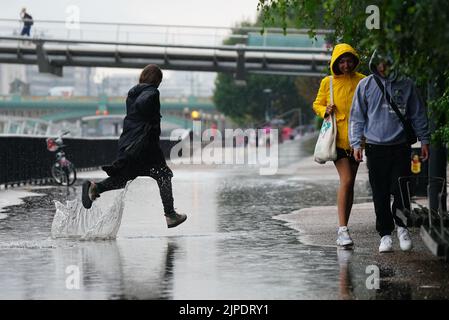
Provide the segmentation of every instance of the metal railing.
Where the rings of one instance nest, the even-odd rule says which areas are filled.
[[[55,155],[47,150],[46,145],[45,136],[38,137],[22,136],[0,136],[0,184],[6,187],[23,184],[35,184],[50,181],[51,174],[50,169],[54,161]],[[77,170],[91,168],[97,168],[103,165],[110,164],[115,160],[117,149],[117,138],[104,138],[100,139],[94,138],[72,138],[68,137],[64,139],[66,156],[75,166]],[[170,158],[171,148],[180,141],[172,141],[168,138],[161,138],[160,143],[161,148],[166,158]]]
[[[221,45],[225,39],[230,39],[239,43],[244,43],[248,37],[248,33],[256,33],[266,36],[273,34],[284,35],[284,30],[280,28],[242,27],[202,26],[126,23],[84,21],[68,20],[35,20],[31,30],[32,37],[37,38],[57,38],[71,40],[99,40],[119,42],[147,42],[151,41],[163,44],[167,44],[190,45],[194,44],[201,45]],[[19,36],[23,25],[23,21],[16,19],[0,18],[0,36]],[[285,31],[288,34],[307,34],[309,30],[303,29],[287,28]],[[316,30],[317,35],[323,35],[331,33],[331,30]]]
[[[399,188],[402,200],[403,209],[397,211],[398,217],[404,221],[408,227],[416,227],[420,228],[420,234],[423,241],[431,252],[435,255],[444,258],[449,262],[449,215],[443,202],[447,198],[446,191],[447,183],[445,179],[440,177],[431,177],[421,174],[411,176],[401,177],[398,180]],[[438,208],[432,208],[430,197],[430,188],[435,188],[438,198]]]
[[[254,31],[262,29],[251,27],[236,28],[129,24],[90,22],[43,21],[35,20],[31,37],[19,36],[19,28],[9,25],[5,28],[4,23],[23,23],[16,20],[0,19],[1,63],[37,64],[40,72],[50,73],[61,76],[63,67],[70,66],[142,68],[149,63],[155,63],[166,69],[173,70],[222,72],[234,73],[237,80],[243,80],[246,73],[280,74],[312,76],[321,76],[330,58],[329,48],[322,39],[314,44],[302,29],[288,30],[297,34],[305,34],[299,38],[284,39],[268,43],[266,37],[274,33],[280,37],[282,29],[264,29],[263,42],[259,37],[255,43],[248,40],[255,38]],[[40,31],[46,23],[50,25],[45,31]],[[225,39],[231,39],[230,44],[223,45]],[[240,41],[231,38],[238,37]]]

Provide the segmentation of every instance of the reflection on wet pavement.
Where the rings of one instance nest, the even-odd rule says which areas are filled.
[[[296,180],[289,175],[259,176],[256,168],[209,168],[186,169],[173,167],[175,206],[189,216],[187,223],[168,231],[162,215],[162,207],[156,185],[151,179],[139,179],[132,183],[133,189],[128,193],[121,227],[115,241],[97,241],[51,240],[50,232],[54,211],[53,200],[65,201],[79,196],[79,185],[67,195],[64,187],[36,191],[48,194],[42,197],[25,199],[25,204],[9,208],[7,218],[0,221],[0,299],[264,299],[324,299],[373,298],[375,292],[366,290],[364,270],[352,278],[350,257],[342,264],[335,248],[307,246],[298,242],[298,233],[273,217],[315,204],[326,205],[335,203],[336,182],[316,182]],[[303,156],[295,144],[281,151],[286,155],[281,165],[287,165]],[[81,276],[76,283],[77,272]]]

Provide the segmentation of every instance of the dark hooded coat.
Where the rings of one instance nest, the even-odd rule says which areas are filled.
[[[160,108],[159,92],[156,86],[143,83],[135,86],[129,91],[126,101],[126,107],[127,111],[123,126],[123,131],[118,142],[118,149],[117,158],[112,165],[104,166],[103,170],[107,172],[109,176],[120,174],[126,174],[135,175],[136,172],[144,171],[149,168],[165,164],[165,158],[159,144],[161,131],[160,126],[161,119]]]

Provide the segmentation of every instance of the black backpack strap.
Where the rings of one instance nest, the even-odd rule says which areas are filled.
[[[405,133],[407,137],[407,142],[411,145],[415,143],[416,143],[417,139],[414,129],[410,121],[411,120],[406,119],[400,112],[398,107],[395,102],[391,99],[390,94],[385,90],[383,85],[380,79],[375,75],[373,75],[373,76],[383,95],[385,94],[387,101],[392,108],[395,112],[397,116],[400,120],[404,129]]]
[[[396,104],[391,98],[390,94],[385,90],[384,86],[379,78],[375,75],[373,75],[374,78],[383,95],[385,94],[386,99],[387,101],[395,112],[398,117],[401,121],[404,126],[408,125],[407,124],[407,121],[404,116],[403,116],[399,110],[398,106]]]

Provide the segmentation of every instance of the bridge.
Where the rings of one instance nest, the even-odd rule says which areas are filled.
[[[267,28],[262,35],[259,27],[228,28],[224,27],[141,24],[105,23],[72,21],[34,20],[31,38],[19,36],[22,25],[21,20],[11,19],[0,19],[0,63],[29,64],[36,64],[41,72],[51,73],[62,76],[64,66],[141,68],[150,63],[159,64],[163,69],[174,70],[206,71],[234,73],[237,80],[244,80],[247,73],[295,75],[310,76],[321,76],[327,67],[330,56],[324,38],[327,30],[319,30],[317,38],[311,41],[305,30],[287,28],[288,36],[283,36],[283,30],[279,28]],[[96,115],[124,115],[124,98],[60,97],[25,97],[9,96],[0,98],[0,115],[14,117],[0,122],[0,131],[8,133],[34,132],[40,128],[48,127],[55,122],[63,122]],[[188,127],[190,122],[186,120],[191,111],[200,111],[205,121],[224,122],[210,101],[167,101],[161,101],[163,119],[169,126]],[[28,121],[32,118],[37,118],[45,123]]]
[[[306,30],[288,29],[289,36],[283,36],[283,30],[278,28],[268,28],[258,41],[257,36],[261,28],[230,28],[111,23],[51,21],[47,20],[35,20],[32,38],[19,37],[20,21],[13,19],[0,19],[0,63],[29,64],[37,64],[40,71],[62,76],[64,66],[106,67],[123,68],[141,68],[150,63],[158,64],[162,69],[173,70],[202,71],[234,73],[237,79],[244,79],[246,74],[251,73],[314,76],[322,76],[327,68],[330,57],[329,50],[322,41],[326,30],[319,30],[320,40],[309,40]],[[270,42],[274,36],[282,40]],[[222,45],[225,41],[233,43],[228,45]]]
[[[0,96],[0,133],[29,134],[41,134],[48,135],[58,129],[52,129],[58,121],[82,120],[94,116],[102,116],[106,119],[108,115],[125,116],[125,97],[75,97],[41,96],[22,97],[13,95],[11,96]],[[206,98],[189,97],[176,99],[165,98],[161,100],[161,112],[163,116],[163,127],[168,130],[176,127],[185,128],[191,127],[191,111],[197,111],[206,123],[213,120],[223,120],[221,115],[217,112],[212,101]],[[64,124],[74,133],[80,131],[80,125]]]

